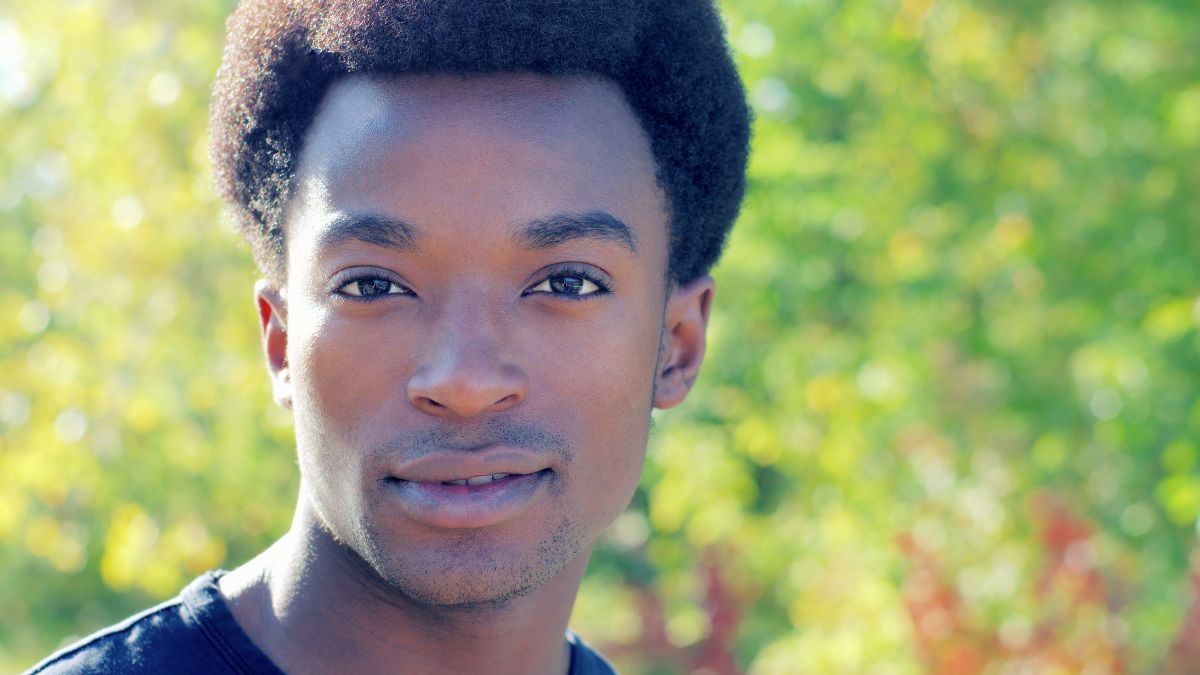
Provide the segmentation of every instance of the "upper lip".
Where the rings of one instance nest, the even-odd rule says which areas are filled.
[[[552,468],[552,460],[530,450],[508,446],[486,446],[478,449],[437,451],[394,466],[390,473],[392,478],[413,482],[433,483],[464,479],[493,474],[529,474]]]

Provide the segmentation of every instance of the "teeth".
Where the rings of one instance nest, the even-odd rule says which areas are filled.
[[[477,476],[466,479],[462,479],[443,481],[443,484],[461,486],[469,485],[474,486],[485,484],[508,477],[513,474],[507,473],[496,473],[494,474]]]

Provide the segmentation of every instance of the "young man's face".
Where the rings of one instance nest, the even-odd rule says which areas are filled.
[[[682,400],[703,356],[703,331],[712,286],[708,278],[671,291],[666,284],[667,215],[648,142],[618,88],[598,80],[509,75],[467,78],[450,76],[349,77],[332,86],[305,139],[287,219],[287,277],[282,289],[260,287],[259,304],[278,400],[294,409],[303,491],[325,528],[370,565],[388,584],[420,602],[443,605],[503,600],[539,587],[585,551],[632,497],[642,468],[652,403],[665,408]]]

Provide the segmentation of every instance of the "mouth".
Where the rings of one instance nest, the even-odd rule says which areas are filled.
[[[543,475],[553,473],[553,469],[548,468],[528,473],[514,472],[502,472],[472,476],[468,478],[459,478],[443,480],[410,480],[389,475],[384,481],[398,484],[411,483],[425,489],[438,489],[442,487],[471,488],[485,488],[499,484],[505,484]],[[480,490],[465,490],[467,494],[477,492]]]
[[[464,529],[488,527],[514,519],[542,498],[545,486],[557,478],[556,473],[544,458],[522,450],[507,448],[487,448],[477,451],[457,451],[434,453],[398,467],[382,480],[398,511],[412,520],[436,529]]]

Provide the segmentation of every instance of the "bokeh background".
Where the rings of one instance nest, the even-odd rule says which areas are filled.
[[[697,390],[684,408],[658,416],[642,488],[602,542],[581,592],[572,623],[628,673],[1200,673],[1200,557],[1194,554],[1200,499],[1200,3],[1177,1],[991,0],[726,0],[722,10],[757,116],[748,202],[720,266],[710,355]],[[2,0],[0,21],[0,672],[21,670],[60,645],[171,595],[204,569],[236,566],[284,532],[298,483],[289,418],[271,404],[251,300],[255,270],[211,191],[206,156],[206,108],[231,0]]]

